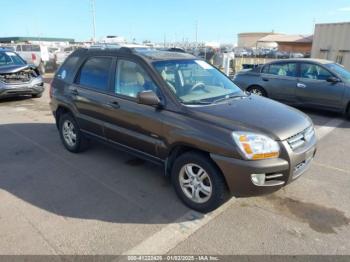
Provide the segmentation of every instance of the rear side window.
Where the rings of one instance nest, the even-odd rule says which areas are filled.
[[[78,84],[82,86],[100,91],[108,91],[108,87],[111,65],[112,67],[112,58],[106,57],[94,57],[88,59],[82,67],[78,76],[76,80],[76,84]]]
[[[275,63],[277,64],[272,64],[268,65],[263,68],[262,73],[279,76],[297,77],[297,64],[295,63]]]

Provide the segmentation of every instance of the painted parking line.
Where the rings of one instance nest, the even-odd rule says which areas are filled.
[[[204,215],[194,211],[190,211],[174,222],[168,225],[133,248],[123,253],[123,255],[153,255],[166,254],[201,228],[213,220],[232,206],[235,201],[235,198],[233,198],[211,213]],[[316,133],[320,141],[335,129],[345,122],[345,120],[336,118],[331,120],[321,127],[316,127]]]
[[[235,198],[233,198],[227,202],[223,205],[211,213],[206,215],[204,215],[195,211],[191,211],[187,212],[184,216],[178,219],[174,222],[168,225],[133,248],[122,254],[125,255],[154,255],[165,254],[182,242],[199,229],[211,221],[224,212],[235,202]]]
[[[316,128],[316,134],[319,140],[320,140],[327,136],[328,135],[335,129],[341,125],[345,122],[345,119],[336,118],[331,120],[322,126]]]

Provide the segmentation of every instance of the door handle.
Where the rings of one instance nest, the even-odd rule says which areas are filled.
[[[305,84],[301,83],[297,83],[297,87],[300,88],[306,88],[307,86]]]
[[[79,94],[77,89],[74,88],[70,90],[71,94],[77,96]]]
[[[270,80],[267,78],[262,78],[263,81],[268,82]]]
[[[114,108],[115,109],[119,109],[120,107],[119,103],[116,101],[111,101],[113,102],[110,102],[109,101],[108,106]]]

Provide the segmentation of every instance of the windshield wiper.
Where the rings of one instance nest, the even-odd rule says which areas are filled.
[[[222,98],[216,100],[212,103],[217,103],[227,100],[237,98],[243,98],[247,96],[245,95],[237,95],[231,94],[233,95],[228,95]]]

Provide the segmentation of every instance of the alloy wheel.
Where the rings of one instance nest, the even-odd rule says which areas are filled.
[[[77,139],[77,135],[76,133],[74,124],[71,121],[67,120],[63,123],[62,131],[63,137],[68,146],[73,147],[76,145]]]
[[[193,164],[185,164],[180,171],[179,178],[180,186],[183,192],[187,198],[196,203],[202,204],[207,202],[211,198],[212,194],[212,190],[213,188],[211,180],[207,172],[201,167],[197,165]]]

